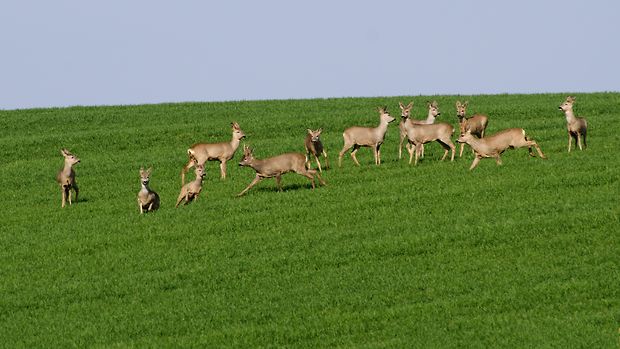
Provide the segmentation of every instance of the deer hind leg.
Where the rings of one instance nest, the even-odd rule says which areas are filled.
[[[581,132],[578,131],[577,134],[577,142],[576,142],[580,150],[583,150],[582,143],[582,139]]]
[[[376,165],[380,165],[381,163],[381,152],[380,150],[381,144],[380,144],[376,146]]]
[[[318,177],[318,173],[314,170],[311,169],[304,172],[298,171],[295,172],[310,179],[312,185],[312,189],[315,189],[315,184],[314,177],[315,173]]]
[[[398,152],[398,159],[400,160],[402,157],[402,151],[403,143],[406,137],[406,134],[401,131],[400,134],[400,140]]]
[[[345,152],[347,152],[350,148],[354,146],[353,144],[348,142],[345,139],[345,143],[342,150],[341,150],[339,154],[339,157],[338,164],[340,168],[342,164],[342,158]]]
[[[327,152],[324,149],[322,153],[322,154],[325,160],[325,165],[326,169],[329,169],[330,168],[328,158]]]
[[[359,150],[360,146],[356,144],[353,147],[353,151],[351,152],[351,156],[357,166],[361,166],[360,165],[356,157],[356,152]]]
[[[186,184],[185,183],[185,174],[194,166],[195,162],[194,163],[194,158],[190,156],[190,160],[189,161],[183,168],[181,172],[182,185]]]
[[[415,146],[411,143],[409,141],[406,145],[406,148],[409,154],[409,164],[411,164],[413,158]]]
[[[495,156],[496,163],[498,166],[503,164],[501,159],[500,154],[497,154],[496,158]]]
[[[423,159],[425,155],[425,148],[423,143],[421,146],[421,153],[420,158],[422,158]]]
[[[263,179],[258,175],[256,175],[256,176],[252,182],[241,192],[237,195],[238,197],[243,195],[250,189],[255,185]]]
[[[476,156],[473,161],[469,169],[470,171],[474,169],[478,164],[480,162],[481,158],[477,153]]]
[[[459,157],[462,157],[463,152],[464,148],[464,145],[466,144],[462,143],[461,144],[460,146]]]
[[[414,166],[417,165],[420,156],[422,144],[423,143],[419,143],[415,145],[415,159]]]
[[[526,139],[528,148],[531,156],[535,157],[531,149],[532,145],[536,150],[538,154],[542,159],[546,159],[546,157],[539,146],[536,141],[530,139]]]
[[[275,178],[278,190],[278,191],[282,192],[281,177],[281,175],[276,175]]]

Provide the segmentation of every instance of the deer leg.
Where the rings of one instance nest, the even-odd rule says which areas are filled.
[[[64,186],[62,187],[61,188],[62,199],[61,206],[62,207],[64,208],[66,203],[66,190]]]
[[[318,157],[316,157],[318,156],[314,154],[314,157],[318,167],[319,171],[322,172],[322,170],[320,162]]]
[[[66,195],[68,199],[69,205],[72,205],[72,200],[71,189],[72,188],[68,187],[64,190],[66,190]]]
[[[410,143],[407,143],[406,148],[409,154],[409,164],[411,164],[413,157],[414,146]]]
[[[181,192],[177,199],[176,203],[175,208],[178,208],[179,204],[182,202],[186,195],[183,188],[182,188]]]
[[[527,140],[527,145],[531,156],[534,157],[535,157],[531,149],[532,145],[536,150],[538,154],[542,159],[546,159],[545,155],[542,152],[538,144],[533,140]]]
[[[572,135],[569,130],[568,135],[568,151],[570,154],[572,142]]]
[[[462,157],[463,152],[464,148],[464,143],[461,143],[460,148],[459,157]]]
[[[227,170],[226,167],[226,160],[222,160],[224,161],[220,161],[220,165],[221,179],[224,180],[226,179]]]
[[[351,152],[351,156],[357,166],[361,166],[360,165],[356,157],[356,152],[359,150],[360,146],[356,144],[356,145],[353,146],[353,151]]]
[[[382,144],[377,145],[377,158],[378,160],[377,165],[380,165],[381,163],[381,153],[380,149],[381,145]]]
[[[406,134],[403,134],[401,131],[400,136],[399,151],[399,155],[398,159],[400,160],[402,157],[402,149],[404,140],[406,136]]]
[[[437,141],[444,149],[444,154],[442,158],[441,157],[441,161],[445,161],[443,160],[447,157],[450,147],[447,143],[442,140],[437,140]]]
[[[421,154],[420,158],[424,158],[425,154],[425,148],[423,143],[421,146]]]
[[[496,164],[499,165],[497,166],[502,165],[502,161],[500,156],[498,153],[496,157],[495,156]]]
[[[329,169],[330,166],[329,165],[328,156],[326,151],[324,149],[322,153],[325,160],[325,165],[326,169]]]
[[[455,152],[455,147],[453,143],[448,139],[447,143],[450,148],[451,152],[451,162],[455,161],[454,160]],[[475,155],[475,153],[472,147],[472,151]]]
[[[74,183],[73,186],[74,191],[75,195],[75,200],[77,204],[78,200],[79,189],[76,183]]]
[[[185,175],[194,165],[194,162],[191,157],[189,161],[185,166],[184,166],[181,172],[182,185],[184,185]]]
[[[297,172],[297,173],[306,177],[311,181],[313,191],[315,188],[315,184],[314,177],[315,173],[317,175],[319,174],[315,171],[317,170],[308,170],[304,172]]]
[[[240,193],[237,196],[239,197],[243,195],[250,189],[255,185],[263,179],[257,174],[253,181]]]
[[[281,175],[276,175],[275,177],[278,190],[278,191],[282,192],[281,177]]]
[[[577,142],[576,142],[580,150],[583,150],[582,145],[581,133],[579,132],[577,132]]]
[[[478,164],[480,161],[481,158],[477,153],[476,156],[473,161],[469,169],[470,171],[474,169]]]
[[[420,153],[421,143],[417,144],[416,143],[415,150],[415,159],[414,166],[418,164],[417,163],[419,159]]]
[[[342,158],[345,152],[347,152],[353,145],[354,144],[345,143],[343,147],[343,148],[339,154],[339,159],[338,164],[341,168]]]

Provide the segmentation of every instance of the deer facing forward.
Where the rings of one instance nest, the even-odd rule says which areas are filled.
[[[587,147],[586,139],[587,129],[587,122],[585,118],[575,116],[573,110],[573,105],[575,101],[575,97],[568,96],[565,101],[559,107],[565,114],[566,118],[568,135],[568,152],[572,151],[571,150],[572,140],[575,139],[575,142],[581,151],[582,149]],[[582,140],[583,142],[583,148],[582,145]]]
[[[312,155],[316,161],[319,171],[322,172],[321,164],[318,157],[323,154],[326,166],[326,170],[329,166],[328,157],[321,141],[320,136],[322,132],[322,128],[320,128],[316,130],[307,129],[307,133],[305,140],[305,145],[307,161],[307,168],[310,168],[311,164],[310,155]]]
[[[293,172],[306,177],[311,181],[313,190],[315,186],[314,176],[316,175],[321,185],[327,185],[316,170],[306,168],[306,162],[307,158],[302,154],[298,153],[287,153],[273,157],[259,160],[254,158],[251,148],[244,145],[244,156],[238,166],[248,166],[255,170],[256,174],[254,180],[237,196],[241,196],[263,179],[275,177],[278,188],[282,192],[281,179],[282,175],[289,172]]]
[[[486,128],[488,124],[488,117],[480,114],[476,114],[470,117],[466,117],[466,112],[468,104],[468,100],[462,103],[460,101],[456,101],[457,117],[459,121],[460,134],[465,134],[468,130],[473,135],[479,138],[483,138]],[[461,143],[459,154],[459,157],[462,157],[463,152],[465,143]]]
[[[152,171],[152,168],[149,168],[145,171],[141,166],[140,171],[141,185],[141,189],[138,193],[137,198],[139,209],[141,214],[148,212],[153,211],[158,209],[160,205],[160,199],[158,194],[149,187],[150,175]]]
[[[235,122],[231,123],[232,131],[232,138],[230,142],[214,143],[197,143],[191,146],[187,151],[189,160],[182,170],[181,173],[182,184],[185,184],[185,175],[195,163],[203,165],[208,161],[219,161],[220,165],[221,179],[226,179],[226,164],[234,155],[240,143],[241,139],[245,138],[245,133],[240,128],[239,124]]]
[[[388,112],[386,107],[382,107],[377,109],[380,115],[380,122],[378,126],[374,128],[362,127],[355,126],[346,129],[343,134],[344,142],[343,148],[339,154],[339,167],[341,167],[342,158],[345,152],[352,148],[351,156],[356,165],[360,167],[360,165],[356,157],[356,153],[360,147],[372,147],[376,166],[381,164],[381,160],[380,147],[384,141],[388,126],[389,123],[395,120]]]
[[[427,118],[424,120],[418,120],[410,118],[410,113],[413,106],[413,102],[411,102],[406,106],[399,102],[399,106],[401,110],[401,121],[399,125],[400,136],[399,151],[399,159],[403,158],[402,157],[402,148],[404,140],[407,139],[407,129],[413,124],[419,125],[422,124],[433,124],[437,116],[442,115],[439,111],[437,101],[433,101],[427,104],[428,110]],[[424,147],[422,144],[421,153],[421,157],[424,157]]]
[[[202,182],[205,175],[204,165],[200,164],[195,164],[195,172],[196,176],[195,180],[184,185],[183,186],[177,200],[175,207],[179,207],[180,203],[184,201],[186,205],[193,201],[197,200],[202,190]]]
[[[61,207],[65,207],[66,202],[68,199],[69,205],[72,205],[71,190],[73,190],[75,195],[75,200],[77,203],[78,197],[79,189],[76,183],[75,176],[75,172],[73,168],[73,165],[80,163],[80,159],[73,154],[69,152],[65,147],[60,151],[64,158],[64,168],[57,173],[56,180],[59,184],[61,188],[62,198]]]

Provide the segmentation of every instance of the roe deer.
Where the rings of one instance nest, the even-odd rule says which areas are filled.
[[[256,176],[252,182],[241,192],[236,196],[241,196],[263,179],[275,177],[278,188],[282,192],[281,179],[282,174],[290,172],[294,172],[310,179],[313,189],[315,189],[314,175],[316,175],[321,185],[327,185],[316,170],[306,168],[306,163],[307,159],[303,154],[297,153],[288,153],[261,160],[253,158],[252,149],[244,145],[244,156],[238,166],[248,166],[252,168],[256,171]]]
[[[414,150],[415,148],[415,161],[414,165],[417,165],[418,160],[422,152],[423,144],[434,141],[437,141],[445,150],[443,157],[441,158],[442,162],[446,157],[450,149],[451,151],[451,161],[454,160],[455,147],[451,140],[451,138],[454,132],[454,127],[447,123],[440,123],[436,124],[411,124],[407,129],[407,134],[408,140],[407,149],[409,153],[409,164],[411,164]]]
[[[575,101],[575,97],[568,96],[565,101],[558,108],[564,112],[566,116],[568,136],[568,152],[570,152],[573,138],[575,139],[576,146],[578,144],[580,151],[587,147],[586,139],[587,129],[587,122],[585,118],[575,116],[573,110],[573,105]],[[582,139],[583,141],[583,149],[582,146]]]
[[[329,168],[328,156],[326,152],[320,139],[320,137],[322,130],[320,127],[319,129],[314,131],[309,129],[305,139],[305,145],[307,161],[307,168],[311,168],[311,161],[309,157],[311,154],[315,158],[319,171],[322,172],[321,165],[318,156],[323,155],[326,165],[326,169]]]
[[[232,129],[232,138],[230,142],[214,143],[198,143],[191,146],[187,151],[189,159],[188,163],[185,165],[181,172],[182,184],[185,184],[185,175],[195,163],[203,165],[208,161],[216,160],[220,162],[221,179],[226,179],[226,162],[233,157],[240,143],[241,139],[245,138],[245,133],[240,128],[239,124],[235,122],[231,123]]]
[[[153,211],[158,209],[160,205],[160,199],[158,194],[154,191],[149,188],[150,175],[152,171],[152,168],[149,168],[145,171],[141,166],[140,170],[141,184],[141,189],[138,193],[137,198],[139,209],[141,214],[148,212]]]
[[[456,101],[456,105],[457,115],[459,122],[460,134],[464,134],[468,131],[479,138],[483,138],[486,128],[488,124],[488,117],[480,114],[476,114],[470,117],[466,117],[466,110],[468,105],[468,101],[465,101],[462,105],[460,101]],[[465,143],[461,143],[459,154],[459,157],[462,157],[463,152]]]
[[[438,106],[436,101],[427,104],[428,110],[427,119],[423,120],[419,120],[411,119],[410,114],[411,109],[413,105],[413,102],[411,102],[405,107],[400,101],[399,104],[401,111],[401,121],[399,125],[400,136],[399,151],[399,159],[403,158],[402,157],[402,150],[403,142],[407,137],[407,128],[411,124],[433,124],[437,116],[441,114],[439,111]],[[421,155],[423,158],[424,154],[424,148],[422,145]]]
[[[380,122],[377,128],[360,127],[356,126],[348,128],[343,132],[344,144],[343,148],[339,154],[339,167],[341,167],[342,157],[346,151],[353,147],[353,151],[351,152],[351,156],[356,165],[360,167],[360,165],[356,157],[356,153],[360,147],[372,147],[376,165],[380,165],[381,161],[380,152],[380,148],[384,140],[389,123],[395,120],[388,112],[386,107],[382,107],[377,109],[380,115]]]
[[[64,158],[64,168],[57,173],[56,180],[60,185],[62,194],[62,198],[61,207],[65,207],[65,204],[68,198],[69,205],[72,205],[71,193],[71,189],[75,192],[75,200],[77,203],[78,197],[79,189],[76,183],[75,176],[75,172],[72,166],[78,163],[80,163],[80,159],[73,154],[69,152],[65,147],[60,151]]]
[[[530,156],[535,157],[532,151],[531,146],[535,147],[540,157],[546,159],[539,146],[535,141],[527,137],[524,129],[520,128],[511,128],[499,132],[493,135],[482,138],[477,138],[468,130],[457,139],[458,143],[467,143],[474,151],[475,157],[470,167],[470,171],[475,168],[483,157],[489,158],[490,157],[495,158],[497,165],[501,165],[502,163],[500,156],[506,149],[510,148],[512,149],[524,147],[528,147]]]
[[[195,164],[195,172],[196,176],[195,180],[186,184],[182,187],[176,203],[175,208],[179,206],[182,201],[185,201],[185,206],[192,201],[197,200],[202,189],[202,182],[205,175],[205,170],[203,164]]]

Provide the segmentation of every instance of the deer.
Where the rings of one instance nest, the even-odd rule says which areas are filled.
[[[587,147],[586,139],[587,131],[587,122],[585,118],[575,116],[573,110],[573,105],[575,101],[575,97],[571,96],[568,96],[565,101],[559,107],[565,114],[566,118],[568,135],[568,152],[572,151],[571,150],[572,140],[575,139],[575,144],[582,150]],[[582,140],[583,142],[583,148],[582,145]]]
[[[239,163],[239,166],[245,166],[250,167],[255,170],[256,175],[253,181],[241,192],[236,196],[241,197],[249,190],[263,179],[275,177],[279,192],[282,191],[281,178],[282,175],[289,172],[293,172],[306,177],[311,181],[313,191],[315,188],[315,183],[314,176],[316,175],[321,185],[327,185],[317,171],[306,167],[307,157],[300,153],[286,153],[274,157],[263,159],[258,159],[254,158],[252,149],[244,144],[244,155],[242,159]]]
[[[149,187],[150,175],[152,171],[152,167],[149,167],[146,171],[142,166],[139,171],[141,180],[141,189],[137,195],[137,200],[139,208],[141,214],[153,211],[158,209],[160,205],[160,199],[158,194]]]
[[[459,121],[460,134],[463,134],[469,130],[471,133],[479,138],[483,138],[485,133],[486,128],[488,124],[488,116],[480,114],[476,114],[470,117],[466,117],[466,112],[468,105],[468,100],[463,103],[457,100],[456,103],[457,117]],[[465,143],[461,143],[459,154],[459,157],[462,157]]]
[[[410,112],[413,106],[413,102],[411,102],[406,106],[399,102],[399,106],[401,110],[401,121],[399,124],[400,137],[399,150],[399,159],[403,158],[402,157],[402,149],[403,143],[407,137],[406,129],[411,123],[416,124],[433,124],[437,116],[441,114],[439,111],[438,106],[436,101],[430,102],[432,103],[427,103],[428,111],[427,119],[423,120],[410,119]],[[425,156],[424,155],[424,148],[422,145],[422,150],[421,157]]]
[[[381,160],[380,147],[384,141],[388,126],[388,124],[396,120],[388,114],[387,107],[379,107],[378,111],[380,115],[380,122],[378,126],[374,128],[362,127],[355,126],[348,128],[343,132],[344,144],[343,148],[339,154],[339,167],[341,167],[343,154],[353,146],[353,151],[351,152],[351,156],[356,165],[360,167],[360,165],[356,157],[356,153],[360,147],[372,147],[376,166],[381,164]]]
[[[206,173],[203,164],[195,164],[195,172],[196,176],[195,180],[183,185],[182,187],[176,203],[175,208],[179,208],[178,207],[182,201],[186,202],[184,204],[186,205],[193,201],[197,201],[200,194],[202,190],[202,182],[204,177]]]
[[[307,168],[311,167],[310,155],[314,156],[320,173],[322,172],[321,164],[318,157],[321,155],[324,157],[326,165],[326,169],[329,168],[328,156],[326,152],[320,139],[320,136],[322,132],[322,128],[315,130],[307,129],[307,134],[305,140],[306,158],[308,159],[306,164]]]
[[[61,149],[61,153],[64,158],[64,168],[57,173],[56,180],[59,184],[61,188],[62,198],[61,207],[64,208],[68,199],[69,205],[72,205],[71,190],[73,190],[75,195],[75,200],[77,203],[78,199],[79,189],[76,182],[75,177],[75,172],[73,168],[73,165],[80,163],[80,159],[73,154],[69,152],[66,148]]]
[[[208,161],[220,161],[220,171],[222,180],[226,180],[226,163],[233,158],[238,147],[241,139],[245,138],[245,134],[240,128],[239,124],[236,122],[231,122],[232,132],[232,138],[230,142],[214,143],[197,143],[191,146],[187,151],[189,159],[188,163],[185,165],[181,172],[182,185],[185,185],[185,175],[194,164],[204,165]]]
[[[497,165],[502,165],[501,155],[507,148],[516,149],[514,148],[528,147],[530,156],[535,157],[532,151],[531,147],[535,147],[539,155],[542,159],[546,159],[539,146],[534,140],[527,137],[524,129],[520,128],[511,128],[499,132],[491,136],[482,138],[478,138],[473,135],[471,130],[466,131],[460,135],[457,141],[460,143],[467,143],[474,151],[475,157],[469,169],[472,170],[476,167],[482,158],[495,158]]]
[[[409,153],[409,164],[411,164],[415,149],[415,161],[414,165],[417,165],[418,160],[422,152],[423,144],[436,141],[444,148],[444,154],[440,161],[443,161],[446,157],[450,149],[451,151],[451,161],[454,161],[455,147],[451,140],[451,138],[454,132],[454,127],[447,123],[440,123],[436,124],[411,124],[407,129],[407,134],[408,140],[407,149]]]

